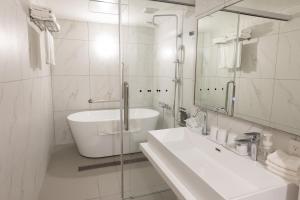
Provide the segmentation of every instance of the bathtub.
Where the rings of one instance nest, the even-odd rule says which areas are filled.
[[[86,157],[95,158],[111,156],[120,154],[120,109],[113,109],[111,110],[85,111],[72,114],[67,117],[71,130],[74,139],[80,154]],[[124,131],[124,153],[132,153],[139,152],[139,143],[147,141],[146,140],[147,131],[156,129],[159,113],[160,112],[150,109],[137,108],[129,110],[129,131]]]

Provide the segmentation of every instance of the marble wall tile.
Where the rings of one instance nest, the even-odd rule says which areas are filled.
[[[74,40],[59,39],[55,39],[56,59],[56,65],[52,67],[52,74],[55,75],[88,75],[89,73],[89,56],[88,41]]]
[[[114,41],[107,39],[108,43],[102,44],[97,41],[93,41],[89,43],[90,61],[90,71],[91,75],[117,75],[120,73],[119,70],[118,48],[118,47],[117,43],[113,42]]]
[[[52,77],[53,81],[53,93],[54,107],[55,111],[79,110],[87,109],[89,108],[88,99],[90,98],[89,83],[89,77],[87,76],[54,76]]]
[[[174,71],[175,66],[176,54],[176,41],[172,38],[170,38],[170,39],[162,41],[157,45],[154,46],[154,51],[153,72],[154,76],[174,77],[175,69]]]
[[[152,98],[154,93],[156,92],[153,87],[153,78],[151,77],[145,77],[136,76],[132,77],[129,77],[129,92],[130,102],[129,102],[131,107],[151,107],[152,105],[153,98]]]
[[[287,22],[281,22],[280,25],[280,33],[288,32],[298,30],[300,29],[300,5],[297,5],[287,9],[284,12],[284,13],[292,15],[292,20]]]
[[[242,51],[242,59],[241,66],[238,70],[238,74],[242,77],[265,78],[273,78],[275,74],[277,47],[278,35],[272,35],[270,36],[262,37],[243,42]]]
[[[0,163],[1,167],[0,178],[0,195],[1,199],[11,199],[9,198],[15,194],[10,191],[15,189],[11,187],[19,185],[18,181],[21,180],[18,176],[22,173],[22,169],[16,169],[13,167],[15,160],[10,158],[13,157],[18,146],[14,145],[22,145],[18,148],[22,149],[25,144],[16,144],[16,135],[21,134],[26,124],[21,121],[24,117],[24,112],[22,104],[22,82],[13,82],[11,83],[1,84],[0,95],[1,93],[1,99],[0,103],[1,111],[0,115],[1,123],[0,121],[1,133],[1,144]],[[25,138],[27,132],[24,132]],[[13,169],[16,170],[14,175]],[[15,190],[20,190],[21,186],[19,188]],[[16,191],[17,193],[20,191]]]
[[[299,119],[300,117],[300,103],[299,105],[300,99],[300,89],[299,84],[300,86],[300,81],[298,80],[276,80],[275,85],[273,104],[273,110],[272,114],[271,121],[279,124],[280,125],[285,125],[296,128],[300,129]]]
[[[85,22],[73,21],[69,20],[59,19],[58,21],[61,26],[61,30],[59,33],[55,33],[54,37],[56,38],[63,39],[69,39],[84,40],[88,40],[88,24]]]
[[[183,89],[182,100],[182,106],[187,109],[189,110],[193,107],[194,103],[194,81],[195,80],[191,79],[184,78],[183,80],[183,84],[182,91]]]
[[[171,106],[173,105],[174,93],[174,84],[171,78],[159,77],[154,77],[153,80],[153,90],[154,92],[153,101],[157,102],[157,106],[159,102],[162,102],[167,104]],[[156,90],[160,90],[160,92],[158,91]]]
[[[120,97],[120,80],[119,76],[91,76],[91,97],[94,98],[98,99],[99,98],[105,100],[118,100]]]
[[[201,60],[196,61],[198,62],[197,64],[199,68],[197,69],[199,69],[197,73],[201,73],[204,76],[217,76],[217,71],[218,59],[217,55],[218,49],[217,47],[207,47],[209,48],[204,48],[199,50],[198,54],[202,54],[198,56],[199,60],[201,58],[203,59]]]
[[[290,32],[281,34],[279,37],[277,61],[276,78],[283,79],[300,79],[300,59],[299,55],[300,47],[300,39],[299,37],[300,31],[293,31],[295,32]]]
[[[270,120],[271,108],[271,104],[273,96],[273,91],[274,79],[254,79],[240,78],[237,83],[237,97],[236,112],[242,115],[249,116],[260,119],[266,120]]]
[[[112,42],[117,43],[118,41],[118,26],[116,25],[109,24],[105,24],[93,23],[89,22],[88,24],[89,30],[89,39],[90,41],[94,41],[101,40],[101,37],[106,37],[107,39],[109,35],[109,38]]]
[[[30,121],[29,128],[30,131],[28,139],[28,145],[26,157],[26,161],[24,165],[24,173],[23,178],[27,180],[25,184],[23,181],[24,199],[37,199],[41,186],[43,182],[46,171],[51,150],[50,148],[53,143],[53,112],[52,108],[51,87],[51,81],[50,77],[46,77],[48,78],[35,79],[31,82],[26,83],[29,91],[31,87],[31,95],[27,96],[28,100],[26,101],[31,103],[31,112],[29,113],[29,117]],[[38,179],[35,177],[40,177]]]
[[[27,25],[27,20],[26,15],[19,1],[13,1],[5,0],[1,1],[0,12],[0,25],[3,29],[0,34],[1,47],[0,52],[0,82],[8,82],[0,84],[0,131],[2,139],[0,141],[0,199],[15,200],[13,199],[33,200],[37,200],[47,167],[53,136],[53,125],[51,83],[51,79],[49,76],[50,69],[42,67],[42,62],[34,68],[31,64],[30,59],[30,53],[37,53],[29,51],[31,46],[29,41],[30,35]],[[40,40],[41,37],[34,35],[36,41]],[[42,55],[34,55],[37,57]]]
[[[72,135],[71,130],[68,123],[67,118],[68,115],[73,113],[76,111],[65,111],[59,112],[61,111],[57,111],[55,112],[54,113],[54,118],[55,136],[55,144],[58,145],[73,143],[74,143],[74,140]]]
[[[128,32],[127,41],[125,42],[132,44],[132,43],[147,44],[153,44],[154,38],[154,28],[146,27],[139,27],[129,26],[127,32]]]
[[[185,47],[185,55],[183,67],[183,77],[186,78],[190,78],[194,79],[195,77],[195,67],[196,47],[196,31],[195,29],[196,25],[196,21],[194,18],[194,16],[191,17],[186,19],[185,22],[190,25],[185,25],[184,29],[183,38],[183,43]],[[193,35],[189,35],[193,33],[195,34]]]
[[[18,27],[22,25],[23,22],[19,20],[18,12],[19,11],[15,2],[11,2],[7,1],[2,2],[0,13],[0,23],[1,29],[6,31],[1,31],[0,39],[1,43],[0,56],[0,82],[5,82],[9,81],[20,80],[22,77],[21,53],[23,53],[21,47],[22,43],[21,38],[18,38]]]
[[[127,69],[127,74],[130,76],[152,76],[153,74],[153,46],[151,45],[143,44],[137,43],[139,44],[129,44],[126,46],[125,57],[124,57]]]

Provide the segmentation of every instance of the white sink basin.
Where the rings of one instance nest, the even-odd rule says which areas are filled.
[[[190,131],[186,128],[176,128],[154,131],[150,131],[148,137],[148,142],[141,144],[141,149],[151,162],[181,199],[194,200],[261,200],[296,200],[298,191],[297,186],[284,180],[268,171],[262,165],[247,158],[239,156],[223,147],[209,140],[203,136]]]

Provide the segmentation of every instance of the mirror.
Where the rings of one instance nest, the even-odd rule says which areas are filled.
[[[195,96],[195,105],[212,110],[222,111],[232,116],[233,106],[231,101],[229,101],[233,94],[234,81],[236,70],[236,68],[240,66],[237,62],[238,46],[237,40],[238,22],[238,14],[236,14],[225,12],[218,12],[198,20],[197,52],[196,73]]]
[[[233,7],[241,7],[246,9],[259,10],[259,13],[268,13],[272,12],[273,16],[292,18],[288,21],[228,12],[219,11],[211,15],[198,20],[198,29],[195,96],[195,104],[199,106],[212,110],[217,107],[222,108],[226,107],[226,91],[224,87],[226,82],[230,80],[234,81],[236,86],[235,95],[228,94],[229,101],[234,97],[235,103],[229,106],[234,108],[233,116],[257,123],[300,135],[300,58],[299,54],[300,48],[300,1],[290,0],[245,0],[232,6]],[[235,31],[233,30],[238,30],[237,49],[240,48],[240,52],[236,50],[236,57],[237,61],[240,65],[231,69],[218,67],[221,60],[220,51],[220,44],[216,45],[216,39],[223,36]],[[249,32],[249,38],[243,40],[243,36]],[[220,88],[225,90],[217,90]]]

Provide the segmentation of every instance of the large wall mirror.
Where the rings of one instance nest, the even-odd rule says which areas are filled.
[[[198,20],[197,56],[196,69],[195,94],[195,105],[211,110],[223,110],[226,114],[296,134],[300,134],[300,36],[300,1],[290,0],[245,0]]]

